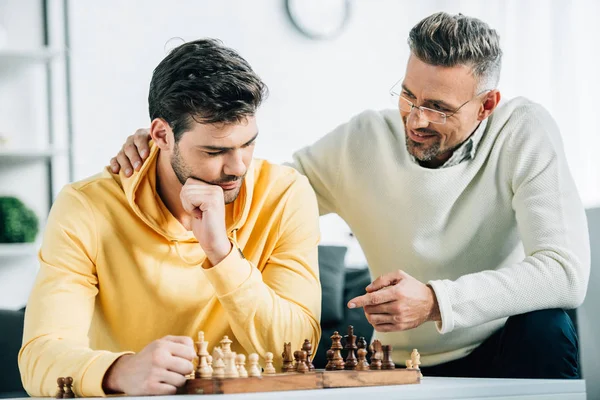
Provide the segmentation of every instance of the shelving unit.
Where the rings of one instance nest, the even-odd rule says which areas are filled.
[[[40,247],[44,224],[55,197],[61,188],[71,180],[70,128],[68,75],[66,7],[67,0],[1,0],[0,5],[0,24],[7,31],[8,41],[0,51],[0,196],[16,196],[37,214],[40,224],[40,230],[35,243],[0,244],[0,308],[18,308],[25,304],[38,267],[37,253]]]

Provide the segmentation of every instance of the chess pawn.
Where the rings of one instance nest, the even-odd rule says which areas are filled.
[[[407,359],[409,360],[406,360],[406,368],[409,369],[413,369],[413,364],[411,359]]]
[[[382,345],[383,355],[382,366],[380,367],[384,370],[391,370],[395,369],[395,365],[392,359],[391,353],[393,348],[389,345],[384,345],[383,347]]]
[[[231,347],[232,341],[227,337],[229,336],[224,336],[222,340],[220,342],[222,351],[224,355],[224,356],[229,353],[232,353]]]
[[[273,353],[269,352],[268,351],[265,355],[265,365],[264,374],[267,375],[272,375],[276,374],[276,370],[273,365]]]
[[[66,377],[64,380],[65,385],[63,397],[64,399],[73,398],[75,397],[72,387],[73,381],[72,377]]]
[[[244,354],[238,354],[236,357],[235,362],[237,367],[238,373],[240,378],[246,378],[248,377],[248,373],[245,367],[245,360],[246,358]]]
[[[57,380],[58,389],[55,395],[55,398],[58,399],[62,399],[64,395],[65,391],[65,380],[63,377],[59,377]]]
[[[297,367],[296,372],[301,373],[305,373],[309,372],[309,368],[306,361],[307,361],[307,355],[306,351],[300,351],[299,354],[299,362]]]
[[[294,361],[294,365],[293,363],[294,368],[294,372],[298,372],[298,369],[300,361],[301,356],[301,352],[300,350],[293,352]]]
[[[334,355],[334,351],[330,349],[326,352],[327,363],[324,369],[328,371],[335,370]]]
[[[367,355],[367,350],[364,348],[359,348],[357,352],[358,357],[357,362],[356,370],[363,371],[369,370],[370,368],[369,364],[366,359]]]
[[[213,371],[212,365],[213,361],[213,357],[211,355],[207,355],[209,356],[206,356],[207,364],[208,364],[207,371],[209,371],[209,372],[212,377]]]
[[[307,359],[306,363],[309,369],[309,371],[313,371],[316,369],[315,368],[311,360],[312,352],[312,344],[309,339],[305,339],[305,340],[302,346],[302,350],[307,352]]]
[[[225,372],[225,365],[223,359],[224,356],[222,351],[219,347],[215,347],[213,351],[213,377],[216,378],[224,378]]]
[[[259,366],[258,365],[259,358],[258,354],[254,353],[251,353],[248,358],[250,365],[248,372],[249,377],[260,377],[261,375],[261,371]]]
[[[224,377],[227,378],[239,378],[240,376],[235,362],[236,354],[237,353],[232,352],[228,352],[230,353],[224,354],[225,368]]]

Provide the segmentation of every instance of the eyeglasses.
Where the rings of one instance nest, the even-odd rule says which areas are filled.
[[[456,109],[450,113],[444,112],[421,106],[416,105],[405,97],[401,95],[402,89],[401,83],[404,79],[400,79],[390,90],[391,96],[395,98],[397,97],[400,110],[409,113],[414,109],[418,109],[420,118],[424,118],[429,122],[435,124],[445,124],[448,118],[454,115],[464,106],[479,96],[490,91],[489,89],[484,90],[465,102]]]

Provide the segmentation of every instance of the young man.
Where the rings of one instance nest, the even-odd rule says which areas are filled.
[[[195,353],[192,338],[202,329],[212,349],[226,334],[233,340],[233,352],[280,355],[285,341],[299,348],[305,338],[318,345],[321,298],[317,261],[319,236],[317,200],[306,178],[291,168],[252,159],[258,132],[255,112],[266,92],[266,86],[238,54],[214,40],[197,40],[174,49],[154,70],[149,92],[150,134],[152,141],[144,167],[131,177],[108,172],[65,187],[52,207],[39,256],[41,267],[27,307],[23,345],[18,359],[24,386],[31,396],[50,396],[55,393],[57,377],[72,376],[76,396],[100,396],[110,393],[145,395],[174,393],[191,371]]]
[[[408,359],[412,347],[419,349],[425,375],[530,378],[579,378],[577,334],[563,308],[576,308],[585,298],[590,268],[589,238],[584,210],[568,167],[558,129],[550,115],[539,105],[521,97],[498,106],[501,96],[497,87],[502,63],[498,34],[482,21],[461,15],[437,13],[419,22],[411,31],[408,41],[411,53],[404,76],[392,90],[398,100],[398,110],[364,112],[294,155],[294,167],[307,176],[318,197],[320,214],[337,213],[349,224],[365,253],[373,276],[378,277],[367,289],[366,294],[350,301],[348,306],[363,308],[379,339],[394,346],[394,360]],[[119,163],[128,170],[139,158],[132,146],[110,162],[116,171]],[[126,141],[143,149],[147,139],[142,131]]]

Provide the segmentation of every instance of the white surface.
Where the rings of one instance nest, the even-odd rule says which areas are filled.
[[[61,54],[62,53],[58,50],[43,48],[36,49],[0,49],[0,61],[3,65],[7,64],[14,67],[21,66],[28,63],[45,62]]]
[[[14,244],[0,244],[0,259],[13,257],[28,256],[35,256],[39,248],[40,247],[38,243],[16,243]],[[2,267],[0,264],[0,268]]]
[[[156,397],[160,400],[178,400],[194,398],[200,400],[225,400],[229,399],[250,400],[278,400],[283,399],[290,400],[295,399],[299,400],[312,399],[343,400],[364,399],[373,398],[406,400],[439,399],[491,399],[498,400],[502,399],[569,400],[582,400],[586,398],[585,391],[585,381],[579,380],[524,380],[443,378],[425,377],[420,385],[409,385],[373,387],[296,391],[240,394],[236,395],[210,395],[166,396]],[[141,397],[127,397],[127,399],[148,399]]]

